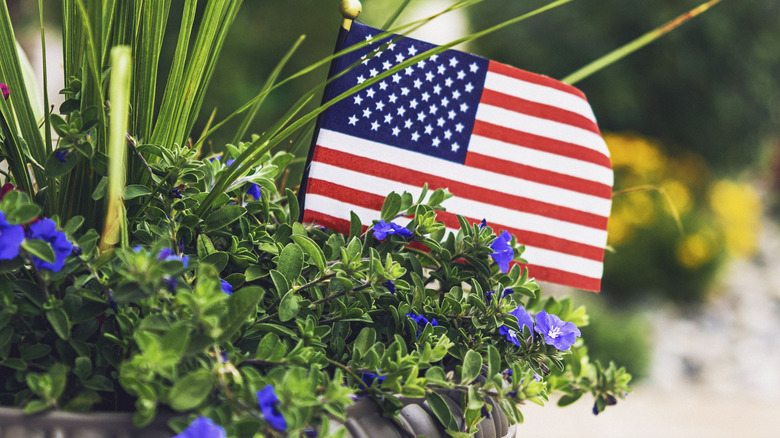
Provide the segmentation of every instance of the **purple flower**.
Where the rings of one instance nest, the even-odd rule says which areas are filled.
[[[515,316],[518,320],[518,324],[521,330],[521,332],[526,325],[532,333],[533,332],[534,324],[533,318],[531,316],[522,306],[517,306],[510,314]],[[503,325],[499,329],[499,333],[506,336],[507,340],[513,343],[517,346],[521,346],[521,343],[517,336],[523,333],[519,333]]]
[[[233,289],[232,285],[225,280],[224,279],[220,279],[221,285],[221,289],[224,293],[228,295],[232,295],[233,291]]]
[[[543,335],[546,343],[553,346],[560,351],[568,350],[575,341],[577,337],[581,336],[580,330],[572,322],[565,322],[555,315],[551,315],[543,310],[536,314],[536,324],[535,331]]]
[[[412,236],[412,232],[407,228],[394,223],[393,222],[387,223],[383,220],[380,219],[378,223],[373,226],[373,236],[379,240],[384,240],[388,235],[393,234],[397,234],[405,238],[408,238]]]
[[[27,235],[28,238],[42,240],[48,242],[51,246],[55,254],[55,258],[54,263],[50,263],[33,256],[31,256],[34,263],[37,269],[47,269],[58,273],[64,265],[66,259],[71,253],[73,249],[73,244],[69,241],[65,233],[56,230],[56,224],[50,218],[46,218],[30,225]]]
[[[417,337],[421,334],[427,324],[431,323],[431,326],[439,326],[435,318],[430,321],[425,317],[423,315],[419,315],[414,313],[405,314],[416,322],[418,326],[417,331]]]
[[[221,352],[221,363],[223,363],[223,364],[228,362],[228,356],[227,352]]]
[[[392,280],[388,280],[382,284],[384,287],[388,289],[391,294],[395,294],[396,293],[396,289],[393,281]]]
[[[510,288],[505,288],[501,295],[501,299],[505,298],[505,297],[510,295],[515,292],[514,291],[514,290]]]
[[[183,197],[181,194],[180,190],[178,188],[174,188],[169,191],[168,195],[170,199],[182,199]]]
[[[381,383],[385,380],[386,376],[380,376],[376,374],[372,373],[362,373],[362,381],[365,385],[365,387],[371,387],[376,380],[378,387]],[[362,387],[364,386],[360,385]]]
[[[483,218],[479,225],[479,229],[481,230],[485,228],[487,225],[486,220],[487,219]]]
[[[3,98],[6,100],[8,100],[10,93],[9,87],[4,83],[0,83],[0,89],[2,92]]]
[[[55,151],[55,156],[60,162],[64,163],[68,162],[66,158],[69,153],[70,152],[66,149],[62,149]]]
[[[25,237],[24,229],[22,225],[11,225],[6,220],[4,212],[0,211],[0,260],[7,260],[14,259],[18,255],[20,247]]]
[[[187,255],[177,256],[172,249],[168,248],[163,248],[158,254],[157,259],[163,261],[178,261],[182,262],[185,268],[187,268],[189,259]],[[140,248],[139,246],[135,248]],[[135,251],[138,252],[138,250]]]
[[[485,293],[485,301],[487,306],[489,306],[491,305],[493,296],[495,292],[493,291],[488,291],[486,292]]]
[[[509,269],[509,264],[514,258],[514,252],[512,248],[509,244],[512,238],[506,230],[491,243],[490,247],[494,252],[490,255],[498,265],[502,273],[506,273]]]
[[[208,417],[199,417],[192,422],[189,427],[172,438],[226,438],[226,432],[222,427],[216,424]]]
[[[165,283],[166,287],[170,292],[174,292],[178,281],[178,279],[173,277],[165,276],[163,278],[163,282]]]
[[[235,159],[230,159],[226,161],[226,164],[229,168],[233,163],[234,161],[235,163]]]
[[[256,200],[260,200],[262,196],[262,193],[260,188],[257,184],[253,183],[252,182],[250,188],[246,191],[247,195],[251,196]]]
[[[282,413],[278,409],[277,405],[281,402],[276,395],[273,386],[269,384],[261,390],[256,393],[256,394],[260,408],[264,417],[272,427],[280,431],[286,431],[287,427],[287,423]]]

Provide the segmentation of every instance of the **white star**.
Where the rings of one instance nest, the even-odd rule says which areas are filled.
[[[441,141],[438,137],[437,137],[433,139],[432,144],[433,147],[438,147]]]
[[[374,97],[375,91],[373,89],[369,88],[366,92],[367,93],[367,97],[372,98]]]
[[[388,46],[387,49],[390,50],[394,50],[395,48],[395,44],[391,42],[389,44],[388,42]]]
[[[438,73],[440,74],[444,74],[446,70],[446,66],[444,64],[440,64],[438,67]]]
[[[430,97],[430,94],[426,92],[423,92],[421,96],[424,102],[425,100],[425,102],[429,101]]]
[[[456,143],[453,143],[451,147],[452,152],[457,152],[460,146]]]
[[[457,74],[457,78],[460,80],[465,78],[466,75],[464,71],[462,70],[460,70]]]
[[[363,75],[362,75],[357,78],[357,83],[359,84],[363,83],[366,79]]]
[[[430,105],[429,109],[430,113],[430,114],[434,114],[438,111],[438,107],[435,105]]]
[[[419,112],[417,115],[417,119],[422,122],[426,118],[426,114],[423,112]]]
[[[380,125],[377,121],[373,121],[375,122],[372,122],[371,127],[372,131],[377,131]]]
[[[412,135],[412,140],[416,142],[419,138],[420,136],[416,130]]]
[[[388,86],[386,82],[385,81],[381,81],[383,82],[380,82],[379,86],[382,91],[384,91],[386,90]]]
[[[358,119],[355,115],[351,115],[353,116],[349,117],[349,124],[355,126],[358,120]]]
[[[412,109],[416,109],[418,105],[418,103],[416,99],[412,99],[412,101],[410,101],[410,106]]]
[[[397,111],[397,113],[399,116],[403,116],[404,115],[406,111],[404,107],[399,107]]]
[[[424,60],[422,60],[417,63],[417,66],[422,69],[423,68],[425,67],[426,63],[426,61]]]
[[[365,54],[361,59],[362,60],[361,64],[368,64],[370,60],[368,58]]]
[[[417,50],[413,45],[409,47],[408,52],[410,56],[415,56],[417,54]]]
[[[438,59],[439,55],[437,54],[435,54],[431,56],[430,59],[431,60],[435,62]]]
[[[381,57],[384,52],[383,51],[383,50],[381,46],[377,48],[374,51],[376,57]]]
[[[462,132],[462,131],[464,127],[465,126],[460,123],[458,123],[455,127],[457,132],[459,133]]]
[[[465,87],[465,91],[469,93],[474,89],[474,86],[470,83],[468,83]]]
[[[471,72],[474,73],[476,73],[479,69],[478,65],[476,63],[472,63],[469,67]]]
[[[383,62],[383,69],[386,70],[390,69],[392,67],[392,63],[389,61],[387,60]]]
[[[384,122],[388,124],[391,123],[392,119],[393,118],[391,114],[386,114],[384,120]]]
[[[444,136],[446,140],[449,140],[451,138],[452,134],[453,133],[449,130],[447,130],[444,132]]]
[[[447,87],[451,87],[454,81],[450,78],[449,77],[445,79],[445,84]]]
[[[409,76],[413,75],[413,71],[415,70],[411,66],[404,69],[406,75]]]
[[[388,96],[390,103],[396,103],[397,99],[397,97],[395,93],[392,94]]]
[[[442,118],[440,117],[437,121],[437,126],[440,127],[444,126],[445,122],[444,118]]]
[[[427,81],[430,82],[433,80],[434,76],[434,75],[431,71],[427,72],[425,76]]]
[[[400,132],[400,129],[397,127],[393,127],[392,130],[392,135],[394,136],[398,136]]]
[[[445,96],[441,101],[442,106],[447,107],[450,101]]]
[[[464,112],[468,111],[469,107],[466,103],[464,103],[460,105],[460,109],[463,113]]]
[[[449,60],[449,62],[450,66],[454,68],[455,67],[458,65],[458,60],[454,57]]]
[[[378,73],[378,71],[374,68],[372,68],[369,73],[371,77],[375,77]]]
[[[401,91],[402,96],[406,96],[408,95],[410,91],[409,88],[405,87],[403,87],[402,86]]]
[[[450,110],[448,114],[448,118],[452,120],[453,118],[454,120],[456,116],[456,112],[454,110]]]
[[[436,95],[441,94],[441,86],[438,84],[436,84],[433,90]]]
[[[371,111],[369,108],[365,108],[363,111],[363,117],[365,118],[369,118],[372,112]]]
[[[402,77],[400,73],[397,73],[392,76],[392,79],[394,83],[398,83],[401,81]]]
[[[414,82],[414,87],[418,89],[420,89],[422,83],[419,78],[416,78]]]
[[[369,34],[369,35],[366,36],[365,39],[367,41],[373,38],[373,36]]]
[[[385,105],[382,101],[378,101],[376,104],[376,109],[379,111],[383,111]]]
[[[404,61],[405,59],[403,55],[399,53],[399,54],[396,55],[396,63],[400,63]]]
[[[404,124],[404,128],[407,129],[411,128],[411,127],[413,123],[410,119],[407,119]]]
[[[426,135],[427,133],[429,136],[432,132],[433,128],[430,124],[426,126],[424,130]]]
[[[362,103],[363,99],[358,95],[357,94],[354,98],[354,103],[358,105],[360,105]]]
[[[460,98],[461,94],[458,90],[455,90],[452,94],[453,99],[458,100]]]

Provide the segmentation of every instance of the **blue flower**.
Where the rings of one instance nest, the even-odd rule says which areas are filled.
[[[232,285],[225,280],[224,279],[220,279],[221,285],[221,289],[224,293],[228,295],[232,295],[233,291],[233,289]]]
[[[216,424],[208,417],[199,417],[192,422],[189,427],[173,438],[226,438],[226,432],[222,427]]]
[[[485,228],[487,225],[486,220],[487,219],[483,218],[479,225],[479,229],[481,230]]]
[[[421,334],[427,324],[431,324],[431,326],[439,326],[435,318],[430,321],[425,317],[423,315],[419,315],[414,313],[405,314],[416,322],[418,326],[417,331],[417,337]]]
[[[365,387],[370,387],[375,383],[373,382],[377,382],[377,386],[381,385],[381,383],[385,380],[386,376],[380,376],[376,374],[372,373],[362,373],[362,381],[365,385]],[[359,385],[362,387],[364,385]]]
[[[521,306],[517,306],[510,314],[515,316],[518,320],[518,324],[521,330],[521,332],[526,325],[532,333],[533,332],[534,326],[534,321],[530,314]],[[499,329],[499,333],[506,336],[507,340],[513,343],[517,346],[521,346],[521,341],[516,337],[521,334],[503,325]]]
[[[256,393],[259,405],[265,419],[272,427],[280,431],[286,431],[287,427],[287,423],[282,413],[279,411],[277,406],[280,402],[275,393],[273,386],[269,384],[261,390]]]
[[[187,255],[177,256],[172,249],[168,248],[163,248],[158,254],[157,259],[163,261],[178,261],[182,262],[185,268],[187,268],[189,259]],[[136,247],[136,252],[138,252],[141,247]]]
[[[48,242],[51,246],[55,254],[55,258],[54,263],[50,263],[33,256],[31,256],[34,263],[37,269],[47,269],[58,273],[64,265],[66,259],[71,253],[73,249],[73,244],[69,241],[64,233],[56,230],[56,225],[53,220],[46,218],[30,225],[27,235],[28,238],[42,240]]]
[[[226,166],[230,167],[233,163],[236,160],[234,159],[230,159],[226,161]]]
[[[62,149],[55,151],[55,157],[60,161],[63,163],[67,163],[67,158],[66,158],[69,153],[70,152],[66,149]]]
[[[9,260],[17,257],[21,245],[25,237],[24,229],[22,225],[11,225],[6,220],[4,212],[0,211],[0,260]]]
[[[501,299],[505,298],[505,297],[510,295],[515,292],[514,291],[514,290],[510,288],[505,288],[501,295]]]
[[[388,280],[382,284],[384,287],[388,289],[391,294],[395,294],[396,293],[396,289],[393,281],[392,280]]]
[[[396,234],[406,238],[412,237],[412,232],[407,228],[394,223],[393,222],[387,223],[383,220],[380,219],[378,223],[373,226],[373,236],[379,240],[383,240],[390,234]]]
[[[262,196],[262,193],[260,188],[257,184],[253,183],[252,182],[250,188],[246,191],[247,195],[251,196],[256,200],[260,200]]]
[[[509,269],[509,264],[514,258],[514,252],[512,248],[509,244],[512,238],[506,230],[491,243],[490,248],[494,251],[491,256],[499,266],[502,273],[506,273]]]
[[[546,343],[553,346],[560,351],[568,350],[575,341],[577,337],[581,336],[580,330],[572,322],[565,322],[555,315],[548,314],[543,310],[536,314],[536,324],[535,331],[542,334]]]
[[[169,191],[168,195],[170,199],[182,199],[183,197],[181,194],[180,190],[178,188],[174,188]]]
[[[494,296],[494,291],[488,291],[486,292],[485,293],[485,301],[487,306],[490,306],[492,302],[493,294]]]

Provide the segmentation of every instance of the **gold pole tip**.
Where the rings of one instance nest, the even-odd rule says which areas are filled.
[[[343,17],[348,20],[355,20],[359,16],[362,11],[362,6],[360,0],[342,0],[340,4],[340,11]]]

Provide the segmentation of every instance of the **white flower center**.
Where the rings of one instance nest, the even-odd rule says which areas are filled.
[[[553,328],[549,330],[548,335],[550,338],[555,339],[561,335],[563,333],[562,332],[559,327],[553,327]]]

